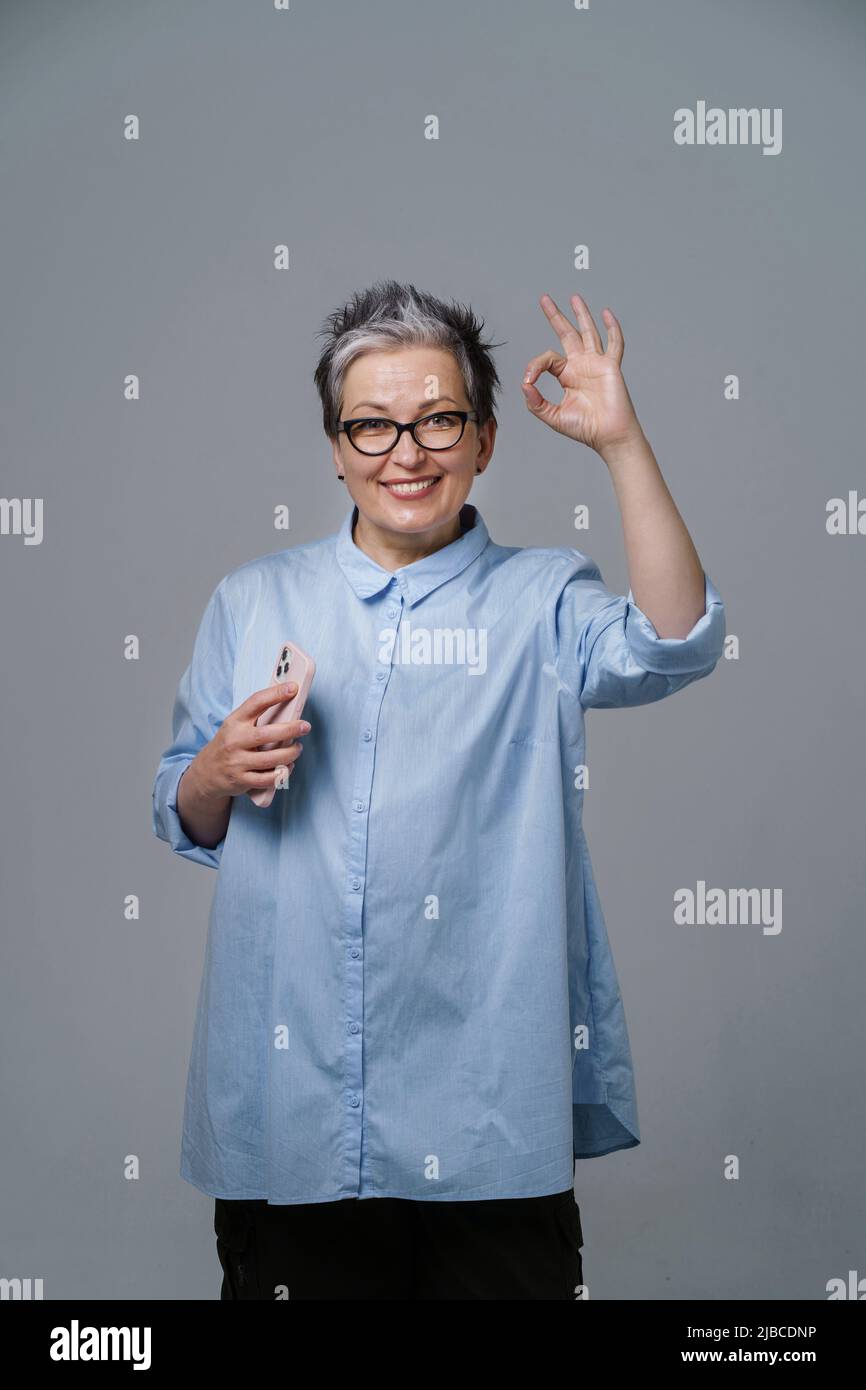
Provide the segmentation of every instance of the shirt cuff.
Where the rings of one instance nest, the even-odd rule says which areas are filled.
[[[646,670],[664,675],[712,670],[722,653],[726,629],[724,607],[720,594],[705,573],[705,611],[684,638],[660,638],[651,621],[635,603],[631,587],[627,594],[626,631],[629,647],[636,662]]]
[[[225,837],[212,849],[201,846],[190,840],[183,829],[177,807],[177,797],[180,780],[192,761],[188,759],[179,763],[171,765],[162,772],[155,785],[153,794],[152,827],[157,837],[167,842],[176,854],[207,867],[219,868],[225,841]]]

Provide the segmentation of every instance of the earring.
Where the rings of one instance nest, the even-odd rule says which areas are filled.
[[[337,475],[338,479],[343,480],[345,476],[346,475],[340,474]]]

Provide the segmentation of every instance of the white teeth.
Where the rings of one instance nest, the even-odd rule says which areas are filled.
[[[392,484],[386,484],[392,492],[400,494],[410,494],[424,489],[432,485],[431,484],[439,479],[408,483]]]

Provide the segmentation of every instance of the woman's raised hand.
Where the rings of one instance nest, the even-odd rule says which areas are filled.
[[[544,294],[539,303],[560,340],[564,356],[549,349],[529,361],[522,384],[526,405],[531,412],[555,430],[599,452],[640,437],[642,432],[621,371],[624,342],[621,326],[608,308],[602,312],[608,335],[607,347],[603,350],[599,333],[585,301],[577,293],[571,297],[577,327],[561,312],[551,296]],[[557,404],[547,401],[533,384],[545,370],[557,379],[564,392],[563,399]]]

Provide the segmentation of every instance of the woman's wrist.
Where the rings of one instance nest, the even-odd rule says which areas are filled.
[[[652,451],[640,424],[636,421],[633,430],[625,437],[601,446],[598,450],[599,455],[611,471],[626,468],[637,459],[652,456]]]
[[[209,792],[201,776],[200,766],[194,758],[179,780],[177,794],[177,811],[184,833],[195,843],[208,848],[214,848],[222,839],[226,832],[231,809],[231,796]]]

